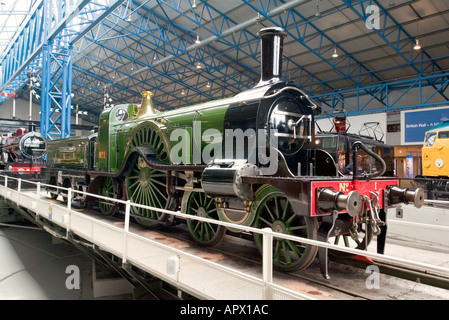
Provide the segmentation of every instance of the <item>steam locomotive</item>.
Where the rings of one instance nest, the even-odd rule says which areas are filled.
[[[160,113],[154,108],[151,92],[144,92],[141,105],[125,104],[103,111],[100,116],[98,131],[89,136],[47,141],[47,165],[44,171],[45,181],[51,185],[48,190],[53,197],[67,196],[64,191],[51,186],[61,186],[113,198],[126,199],[138,204],[180,211],[184,213],[258,228],[269,227],[276,232],[324,241],[341,238],[359,238],[354,247],[364,248],[374,235],[380,235],[385,223],[385,210],[390,206],[405,202],[421,206],[423,201],[422,189],[400,189],[398,179],[381,177],[377,174],[339,176],[336,163],[328,152],[316,148],[314,116],[321,111],[294,83],[281,81],[283,41],[286,33],[280,28],[263,28],[259,33],[261,40],[261,80],[255,87],[232,97]],[[322,275],[328,278],[327,263],[329,259],[326,248],[274,238],[273,264],[277,268],[287,272],[306,268],[319,255]],[[218,244],[226,233],[226,228],[213,223],[186,219],[185,223],[193,239],[201,245],[210,246]],[[133,207],[131,215],[139,223],[149,228],[180,223],[172,216],[147,208]],[[380,164],[380,173],[385,172],[385,164],[380,156],[356,142],[352,148],[356,167],[358,151],[363,150]],[[105,215],[115,214],[118,209],[114,202],[98,200],[98,208]],[[258,248],[262,249],[262,237],[255,233],[254,238]],[[79,201],[90,204],[91,198],[78,196]]]
[[[5,170],[10,173],[17,174],[32,173],[39,174],[41,169],[45,164],[44,158],[46,151],[45,137],[40,133],[35,131],[35,126],[31,125],[28,130],[25,128],[19,128],[11,133],[6,133],[1,136],[0,143],[1,156],[0,161],[0,169]]]

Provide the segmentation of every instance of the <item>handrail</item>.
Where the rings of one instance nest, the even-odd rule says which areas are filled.
[[[24,182],[36,185],[36,199],[40,199],[41,187],[50,187],[54,189],[61,189],[67,191],[67,209],[69,213],[77,213],[71,209],[71,203],[72,195],[76,193],[118,203],[125,205],[124,242],[126,243],[128,234],[136,235],[129,230],[131,206],[159,212],[190,220],[196,220],[215,224],[234,229],[238,229],[243,231],[262,234],[263,238],[262,260],[263,272],[262,280],[266,289],[265,296],[268,300],[271,296],[271,290],[273,286],[272,249],[274,237],[308,244],[329,249],[340,251],[356,255],[361,255],[372,258],[380,262],[393,263],[400,266],[410,266],[418,268],[423,268],[434,272],[438,274],[449,275],[449,268],[442,267],[429,264],[367,251],[345,247],[306,238],[279,233],[274,232],[269,228],[260,229],[252,227],[238,225],[223,221],[185,214],[179,211],[175,211],[137,204],[119,199],[110,198],[78,190],[37,182],[29,181],[18,178],[2,175],[1,176],[5,179],[4,184],[5,188],[12,189],[7,187],[9,178],[18,181],[17,188],[20,193],[22,186],[22,182]],[[226,270],[240,276],[247,276],[236,270]],[[127,260],[126,246],[124,246],[123,259],[124,264]],[[214,263],[210,261],[204,260],[202,262]],[[220,266],[226,269],[226,267]]]
[[[178,211],[173,211],[165,209],[132,203],[128,199],[128,201],[106,197],[86,192],[58,186],[51,185],[43,183],[30,181],[31,184],[36,184],[41,186],[45,186],[62,189],[67,191],[71,190],[72,193],[77,193],[90,196],[109,201],[111,201],[144,209],[148,209],[153,211],[157,211],[161,213],[169,214],[186,219],[202,221],[203,222],[212,223],[230,228],[237,229],[243,231],[262,234],[267,233],[274,235],[278,238],[309,244],[353,254],[358,255],[362,254],[367,257],[374,258],[387,262],[396,263],[407,261],[413,264],[415,262],[408,260],[392,257],[363,250],[343,247],[333,244],[301,237],[284,234],[280,233],[276,233],[269,228],[262,229],[246,226],[237,225],[232,223],[213,219],[185,214]],[[423,263],[417,263],[414,265],[429,268],[435,268],[436,271],[440,271],[449,272],[449,268],[442,268]],[[69,205],[70,201],[67,201],[67,205]],[[21,180],[19,177],[17,180]],[[129,217],[124,219],[129,219]]]

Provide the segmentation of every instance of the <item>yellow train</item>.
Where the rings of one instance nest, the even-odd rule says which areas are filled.
[[[445,121],[435,126],[426,132],[424,142],[422,149],[422,176],[418,176],[415,178],[418,183],[422,184],[427,192],[427,199],[449,198],[449,121]]]

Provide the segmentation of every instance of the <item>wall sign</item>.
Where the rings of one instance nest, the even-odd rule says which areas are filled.
[[[449,107],[442,107],[438,108],[431,108],[409,111],[401,111],[401,145],[422,145],[424,141],[425,132],[434,126],[446,120],[449,120]]]

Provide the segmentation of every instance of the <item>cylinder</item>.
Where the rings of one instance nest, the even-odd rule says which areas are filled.
[[[424,202],[424,193],[423,189],[419,188],[415,189],[403,188],[393,186],[388,189],[388,197],[390,204],[397,204],[401,203],[410,204],[414,204],[418,209],[422,206]]]
[[[362,207],[362,198],[360,194],[355,190],[346,195],[341,192],[336,192],[331,189],[327,188],[323,188],[321,189],[317,189],[317,210],[321,213],[330,213],[334,211],[339,211],[346,210],[349,215],[353,217],[357,216],[360,212]]]
[[[274,27],[269,28],[265,28],[260,30],[258,34],[261,39],[261,79],[259,85],[266,83],[276,82],[281,80],[282,68],[283,40],[286,35],[282,28]]]
[[[418,208],[422,207],[422,206],[424,202],[424,190],[420,188],[416,188],[418,189],[412,190],[408,189],[405,194],[405,203],[412,203]]]
[[[256,165],[248,163],[240,164],[242,163],[230,163],[224,164],[211,164],[203,171],[202,178],[202,185],[203,189],[208,196],[226,196],[237,197],[246,200],[254,200],[255,196],[254,192],[251,186],[242,182],[242,177],[247,176],[256,176],[260,173],[259,169]]]

